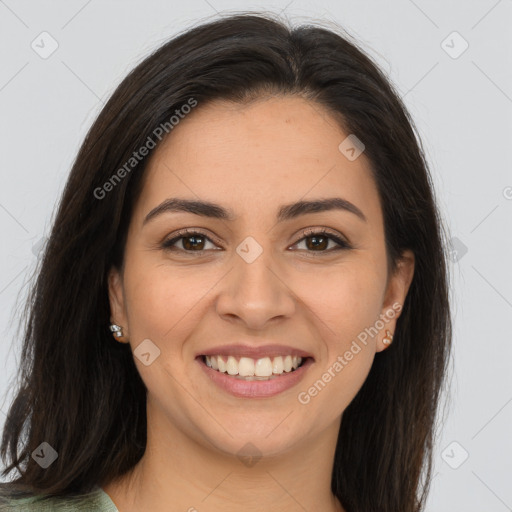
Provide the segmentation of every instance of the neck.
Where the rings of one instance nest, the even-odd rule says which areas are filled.
[[[205,443],[199,443],[174,426],[163,416],[154,411],[148,410],[148,420],[153,412],[152,421],[148,421],[148,434],[145,454],[133,470],[119,479],[102,486],[121,512],[136,510],[168,511],[171,503],[174,510],[193,512],[205,512],[222,510],[228,512],[243,510],[247,512],[259,512],[265,510],[279,510],[285,512],[312,510],[320,510],[330,512],[343,512],[343,508],[330,491],[334,452],[339,428],[339,420],[315,438],[304,439],[295,448],[278,456],[242,457],[226,454]]]

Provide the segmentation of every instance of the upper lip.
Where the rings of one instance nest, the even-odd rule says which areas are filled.
[[[288,346],[275,344],[260,346],[254,346],[239,344],[234,344],[232,345],[224,345],[212,347],[198,353],[197,356],[202,356],[206,355],[210,356],[214,355],[233,356],[243,356],[258,359],[266,357],[286,356],[287,355],[296,356],[304,358],[313,356],[306,351],[296,348]]]

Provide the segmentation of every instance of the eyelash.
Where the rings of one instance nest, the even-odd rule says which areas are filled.
[[[337,243],[338,247],[321,251],[305,250],[309,253],[313,253],[311,256],[317,256],[316,252],[321,254],[330,253],[334,251],[352,249],[352,246],[346,241],[324,228],[320,229],[308,228],[301,233],[302,237],[292,245],[296,245],[307,238],[318,236],[331,240]],[[208,250],[202,249],[197,251],[193,251],[171,247],[177,242],[182,239],[192,237],[198,235],[213,243],[215,243],[211,238],[201,231],[188,229],[178,231],[173,238],[164,241],[161,246],[163,250],[174,251],[181,251],[189,255],[195,254],[200,255]]]

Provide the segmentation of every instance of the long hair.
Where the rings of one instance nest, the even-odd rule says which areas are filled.
[[[110,315],[106,274],[110,268],[122,265],[128,224],[142,185],[148,157],[135,163],[129,159],[184,105],[197,101],[196,108],[218,98],[243,103],[267,95],[299,95],[330,111],[344,132],[354,134],[364,143],[382,205],[387,256],[393,271],[403,249],[411,249],[415,255],[415,273],[396,328],[393,346],[376,357],[366,381],[343,414],[334,460],[331,488],[348,512],[417,512],[423,509],[431,478],[435,426],[451,345],[446,239],[436,204],[431,176],[414,124],[395,89],[371,58],[345,33],[310,24],[293,28],[271,14],[236,14],[195,26],[173,38],[136,66],[116,89],[90,129],[78,153],[60,201],[39,272],[30,293],[25,324],[19,384],[5,422],[0,453],[6,465],[3,475],[18,471],[8,488],[52,496],[74,496],[113,480],[134,467],[144,453],[146,441],[146,388],[136,369],[130,347],[116,342],[108,330]],[[30,455],[44,441],[59,451],[50,471],[39,466]]]

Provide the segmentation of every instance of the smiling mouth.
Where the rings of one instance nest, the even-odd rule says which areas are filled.
[[[255,359],[248,357],[240,357],[216,355],[203,355],[199,357],[200,361],[211,369],[236,379],[248,381],[259,380],[268,380],[277,379],[284,375],[289,375],[305,364],[310,357],[303,358],[298,356],[285,355],[272,357],[264,357],[259,359]]]

